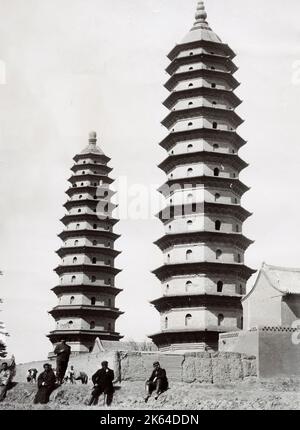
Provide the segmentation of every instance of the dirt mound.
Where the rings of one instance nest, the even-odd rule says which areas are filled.
[[[168,391],[160,396],[158,400],[151,398],[146,405],[144,401],[144,387],[142,382],[124,382],[116,389],[112,409],[154,409],[161,410],[165,409],[176,410],[232,410],[272,410],[284,409],[289,410],[300,409],[300,380],[288,380],[261,382],[252,382],[223,385],[209,385],[174,383]],[[36,391],[36,385],[18,383],[8,392],[6,400],[0,404],[0,409],[92,409],[84,404],[89,397],[92,387],[79,385],[65,385],[55,390],[51,397],[50,405],[42,406],[36,406],[32,404]],[[103,404],[103,398],[100,398],[99,405],[95,408],[100,409],[106,408]]]

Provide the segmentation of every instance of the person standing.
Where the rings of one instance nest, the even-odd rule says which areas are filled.
[[[166,371],[160,367],[160,362],[156,362],[152,364],[154,369],[151,376],[146,383],[146,391],[147,395],[145,399],[145,402],[147,402],[151,396],[154,391],[156,391],[156,394],[155,399],[157,400],[160,394],[168,390],[168,381],[166,373]]]
[[[0,371],[0,402],[4,400],[6,396],[7,391],[12,378],[12,373],[8,366],[9,365],[5,362],[3,362]]]
[[[46,363],[43,367],[44,367],[44,371],[39,375],[37,383],[38,387],[38,390],[34,400],[34,404],[46,404],[49,402],[50,396],[54,389],[55,389],[56,383],[56,378],[52,368],[51,365]]]
[[[65,374],[68,367],[69,360],[71,352],[71,349],[69,345],[67,345],[65,340],[64,339],[55,347],[54,352],[55,356],[56,354],[56,375],[58,384],[62,384],[64,380]]]
[[[114,378],[114,374],[113,370],[109,369],[107,360],[101,363],[102,368],[97,371],[92,377],[92,379],[94,386],[91,397],[89,401],[89,406],[96,405],[98,404],[99,398],[101,394],[104,394],[106,398],[106,402],[107,406],[110,406],[113,400],[114,389],[113,384]]]

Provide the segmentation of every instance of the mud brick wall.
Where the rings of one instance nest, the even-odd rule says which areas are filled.
[[[150,354],[138,352],[119,352],[120,372],[120,379],[124,381],[144,381],[148,379],[152,370],[152,365],[154,361],[159,361],[162,367],[166,369],[169,380],[190,383],[196,382],[201,383],[228,383],[242,381],[248,378],[257,376],[256,357],[249,357],[245,355],[236,353],[188,353],[180,355],[164,354]]]

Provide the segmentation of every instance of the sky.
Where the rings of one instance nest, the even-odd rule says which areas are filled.
[[[158,143],[167,133],[160,123],[168,111],[161,105],[168,93],[163,86],[167,79],[165,69],[169,63],[166,55],[182,39],[192,26],[197,2],[192,0],[6,0],[0,0],[1,19],[0,24],[0,255],[0,296],[4,301],[0,315],[10,335],[7,341],[9,354],[14,353],[18,362],[44,359],[53,347],[45,335],[54,328],[54,321],[47,312],[56,304],[56,297],[51,290],[59,281],[53,270],[60,262],[55,252],[62,244],[57,236],[63,227],[59,221],[65,213],[63,206],[74,155],[86,147],[88,132],[95,129],[100,137],[101,148],[111,158],[112,176],[126,178],[129,187],[140,184],[146,192],[164,183],[166,177],[156,166],[167,156]],[[300,232],[298,228],[300,148],[299,130],[300,68],[300,2],[296,0],[285,2],[277,0],[205,0],[209,25],[237,54],[235,61],[239,69],[235,76],[241,84],[236,93],[244,102],[236,111],[245,121],[238,132],[248,143],[239,154],[250,166],[241,174],[241,180],[252,188],[243,199],[243,206],[254,214],[245,224],[244,234],[255,241],[246,253],[246,264],[258,270],[263,261],[275,265],[300,267]],[[154,217],[155,211],[151,206],[147,215],[138,220],[136,216],[123,216],[115,231],[122,236],[115,245],[122,253],[115,262],[122,271],[115,284],[124,290],[116,303],[125,314],[118,319],[117,330],[128,339],[144,340],[148,335],[159,331],[159,315],[148,301],[160,296],[160,283],[150,271],[162,265],[162,255],[153,242],[163,235],[163,225]],[[255,278],[250,279],[248,289],[252,286]],[[128,203],[132,202],[133,195],[128,195]]]

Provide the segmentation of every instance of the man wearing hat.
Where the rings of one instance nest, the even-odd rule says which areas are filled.
[[[151,376],[147,382],[146,383],[146,391],[147,395],[145,399],[145,402],[147,402],[151,396],[154,391],[156,391],[156,394],[155,399],[157,400],[160,394],[168,390],[168,381],[166,373],[166,371],[160,367],[160,363],[158,362],[154,362],[153,365],[154,370],[153,371]]]
[[[51,393],[53,392],[56,386],[56,378],[51,365],[47,363],[43,365],[44,371],[39,375],[37,383],[38,387],[38,391],[36,395],[34,400],[34,404],[47,404],[49,401]]]
[[[113,384],[114,378],[114,374],[113,370],[109,369],[107,361],[103,361],[101,364],[102,367],[92,376],[92,379],[94,386],[91,397],[89,401],[89,406],[96,405],[98,404],[98,401],[101,394],[104,394],[106,398],[106,402],[107,406],[111,405],[113,398],[114,389]]]
[[[56,346],[54,350],[54,354],[57,356],[56,361],[56,375],[58,384],[62,384],[64,380],[65,374],[68,367],[69,359],[71,353],[71,349],[69,345],[67,345],[65,340],[63,338],[60,343]]]

